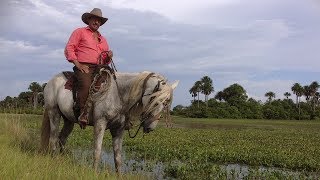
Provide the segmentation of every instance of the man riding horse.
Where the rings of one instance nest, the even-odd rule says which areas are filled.
[[[95,8],[89,13],[84,13],[81,20],[89,26],[82,28],[76,29],[72,34],[65,49],[65,54],[68,61],[74,63],[75,67],[73,68],[79,85],[78,95],[76,100],[70,89],[69,83],[72,79],[70,73],[59,73],[49,80],[44,90],[44,102],[45,102],[43,119],[41,129],[41,151],[55,153],[59,148],[62,152],[68,137],[72,131],[75,123],[79,123],[81,127],[85,127],[90,119],[89,125],[93,125],[94,133],[94,157],[93,166],[97,171],[100,161],[104,134],[107,129],[111,132],[114,156],[115,168],[118,173],[121,169],[121,156],[124,131],[130,128],[130,124],[135,120],[140,119],[138,131],[142,127],[144,133],[147,133],[155,129],[160,119],[161,114],[165,115],[165,119],[170,120],[170,109],[173,98],[173,90],[178,86],[178,80],[174,83],[169,83],[165,77],[157,73],[146,71],[138,73],[126,73],[116,72],[100,69],[103,64],[108,64],[111,60],[113,53],[109,49],[106,39],[97,31],[99,27],[105,23],[108,19],[103,17],[100,9]],[[79,118],[75,117],[74,106],[74,100],[79,102],[81,110],[81,114]],[[100,76],[101,88],[95,92],[97,83]],[[61,116],[64,121],[61,130],[59,129]],[[96,70],[99,70],[99,74],[93,78]],[[89,111],[92,111],[89,118]]]
[[[99,8],[95,8],[89,13],[84,13],[82,16],[82,21],[89,26],[85,27],[79,28],[73,31],[65,48],[65,55],[67,60],[75,65],[73,68],[77,82],[78,93],[75,100],[77,105],[80,109],[80,115],[78,119],[81,128],[83,128],[89,123],[88,119],[90,108],[87,101],[90,87],[92,83],[94,74],[97,70],[98,65],[104,64],[108,64],[112,59],[114,53],[110,50],[106,39],[102,36],[98,30],[108,19],[102,16],[102,12]]]

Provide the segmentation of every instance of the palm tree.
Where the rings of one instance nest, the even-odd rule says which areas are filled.
[[[311,98],[312,107],[313,113],[315,110],[315,106],[317,101],[316,94],[320,86],[318,82],[317,81],[313,81],[309,86],[310,90],[310,94]]]
[[[314,97],[314,95],[318,90],[320,87],[319,83],[316,81],[315,81],[311,83],[309,87],[310,87],[312,97],[313,95]]]
[[[274,97],[275,99],[275,93],[271,91],[267,92],[265,95],[265,97],[268,97],[268,102],[271,102]]]
[[[304,87],[300,86],[300,83],[298,87],[297,85],[296,94],[298,103],[297,104],[299,116],[299,120],[300,120],[301,110],[300,103],[300,99],[303,95],[304,93],[305,95],[304,90],[305,90]]]
[[[39,93],[43,91],[42,88],[42,87],[39,83],[35,82],[32,82],[29,86],[29,88],[27,89],[31,90],[33,98],[33,107],[36,108],[37,108],[38,98]]]
[[[195,91],[197,92],[198,100],[198,109],[200,106],[199,104],[200,100],[199,99],[201,90],[202,88],[202,82],[200,81],[196,81],[194,85]]]
[[[296,107],[298,107],[299,102],[299,98],[298,100],[299,96],[299,92],[300,94],[303,88],[299,83],[295,83],[292,87],[291,89],[296,96]]]
[[[192,96],[193,98],[193,102],[195,102],[195,99],[197,95],[197,90],[195,86],[192,86],[189,91],[189,92]]]
[[[307,86],[307,85],[303,87],[304,91],[303,90],[303,94],[306,98],[306,101],[309,102],[311,95],[311,90],[310,86]]]
[[[291,97],[291,93],[287,92],[285,92],[284,95],[286,98],[287,100],[289,97],[290,95]]]
[[[207,105],[209,95],[214,91],[214,88],[213,87],[211,78],[207,76],[205,76],[202,78],[201,79],[202,86],[201,91],[205,96],[205,101]]]

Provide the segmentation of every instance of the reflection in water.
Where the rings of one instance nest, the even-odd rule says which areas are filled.
[[[122,154],[123,161],[122,166],[122,172],[127,173],[135,173],[142,174],[155,179],[164,179],[164,167],[162,163],[161,162],[157,163],[155,163],[147,162],[143,160],[139,161],[132,159],[127,158],[124,152]],[[72,154],[73,158],[77,163],[84,164],[90,167],[92,167],[93,163],[93,150],[79,149],[75,149],[77,150],[72,150]],[[102,151],[101,157],[101,161],[99,165],[99,169],[102,171],[106,169],[111,171],[115,171],[113,155],[113,153],[110,149],[109,151]]]

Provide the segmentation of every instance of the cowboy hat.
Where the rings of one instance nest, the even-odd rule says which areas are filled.
[[[108,19],[109,18],[102,17],[102,13],[101,9],[97,8],[95,8],[89,13],[87,12],[82,15],[82,21],[86,24],[88,25],[89,23],[89,18],[95,16],[93,17],[97,17],[101,19],[101,27]]]

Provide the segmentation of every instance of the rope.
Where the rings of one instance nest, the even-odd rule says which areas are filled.
[[[131,136],[130,130],[128,128],[128,133],[130,138],[135,138],[137,135],[139,131],[142,126],[142,123],[140,123],[139,127],[134,136]]]

